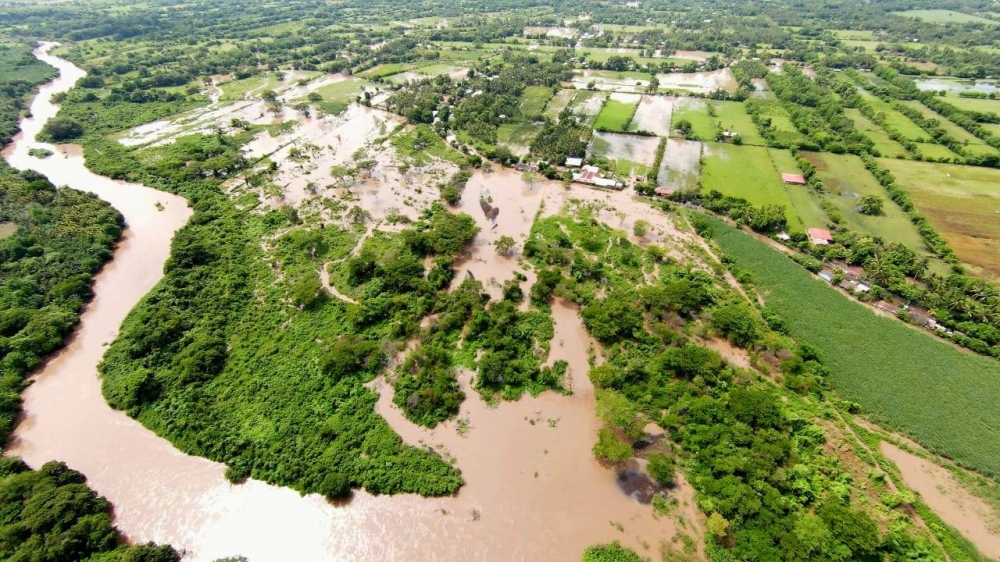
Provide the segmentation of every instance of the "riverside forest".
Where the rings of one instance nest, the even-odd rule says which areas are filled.
[[[5,0],[0,12],[0,560],[42,562],[235,562],[371,560],[545,560],[593,562],[1000,561],[1000,118],[1000,6],[988,0],[586,0],[404,1]]]

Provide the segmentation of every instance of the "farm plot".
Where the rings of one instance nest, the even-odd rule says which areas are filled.
[[[802,156],[816,166],[817,173],[823,182],[825,190],[831,195],[826,199],[837,208],[851,230],[880,237],[889,242],[900,243],[921,254],[930,255],[920,234],[904,212],[890,200],[884,189],[864,166],[860,159],[854,155],[838,155],[830,153],[811,153],[803,152]],[[885,200],[883,216],[870,216],[857,212],[858,202],[863,195],[875,195]]]
[[[929,9],[925,10],[910,10],[898,12],[893,12],[894,15],[919,19],[926,22],[943,24],[946,23],[974,23],[996,25],[1000,24],[998,21],[964,13],[950,10],[938,9]]]
[[[754,100],[752,103],[756,104],[759,109],[759,114],[762,119],[770,119],[771,125],[774,130],[774,134],[778,141],[790,144],[796,144],[804,138],[792,122],[790,116],[778,101],[774,100]]]
[[[706,94],[719,90],[724,90],[728,92],[735,92],[738,85],[730,69],[726,68],[712,71],[689,73],[669,73],[657,75],[661,90],[681,90],[689,92]]]
[[[635,135],[595,132],[591,144],[590,152],[597,156],[606,158],[615,162],[617,170],[621,175],[628,175],[632,173],[639,175],[644,175],[654,163],[659,140],[657,137],[648,137]]]
[[[779,205],[784,207],[788,226],[791,231],[804,232],[803,224],[798,216],[767,148],[752,146],[742,146],[714,143],[705,143],[702,175],[702,189],[706,191],[715,190],[723,194],[744,199],[756,206]]]
[[[746,112],[744,105],[740,102],[720,101],[708,101],[691,98],[680,98],[675,101],[672,129],[676,129],[679,120],[686,120],[692,124],[692,130],[698,139],[704,141],[715,141],[718,130],[738,132],[744,144],[759,145],[766,145],[766,141],[760,135],[756,127]]]
[[[543,113],[544,116],[554,120],[558,118],[559,113],[569,105],[580,92],[574,89],[562,89],[550,99]]]
[[[909,153],[902,145],[891,139],[886,131],[871,121],[866,117],[856,108],[845,108],[845,115],[853,121],[856,128],[874,142],[874,148],[882,156],[894,158],[907,156]]]
[[[916,142],[932,142],[930,136],[921,128],[915,123],[907,117],[894,109],[888,104],[881,99],[865,91],[860,91],[859,94],[871,107],[875,112],[885,114],[886,124],[907,139]]]
[[[579,115],[588,126],[592,126],[597,116],[601,111],[608,94],[604,92],[587,90],[577,91],[577,92],[569,108],[574,115]]]
[[[712,217],[707,217],[713,239],[741,270],[748,272],[768,304],[786,321],[790,335],[800,342],[814,345],[830,369],[829,382],[843,398],[857,403],[877,421],[890,428],[899,429],[932,450],[994,477],[1000,476],[1000,409],[995,408],[1000,396],[1000,362],[982,356],[966,353],[893,319],[880,316],[812,276],[788,257],[763,242]]]
[[[987,145],[980,139],[938,113],[915,100],[908,100],[901,102],[905,105],[919,111],[927,118],[937,120],[940,127],[952,137],[962,143],[965,143],[965,149],[972,154],[997,154],[997,150]]]
[[[585,70],[573,77],[572,84],[578,89],[588,89],[592,85],[594,89],[608,91],[635,93],[643,93],[648,89],[651,75],[637,72],[620,72],[596,70]]]
[[[537,118],[541,116],[543,111],[548,103],[553,97],[554,93],[552,87],[536,86],[527,86],[521,96],[520,109],[522,116],[529,119]]]
[[[689,191],[697,188],[700,175],[700,160],[702,149],[701,142],[669,138],[667,142],[666,149],[657,176],[658,187],[662,187],[679,191]]]
[[[995,99],[967,98],[954,95],[950,95],[943,99],[949,104],[959,109],[966,111],[974,111],[984,113],[991,113],[1000,115],[1000,100]]]
[[[815,193],[806,186],[787,184],[782,181],[782,186],[786,193],[795,213],[806,228],[815,227],[823,227],[829,222],[829,218],[821,206]],[[795,159],[788,150],[769,148],[768,152],[778,174],[785,173],[799,174],[801,171]]]
[[[671,115],[676,98],[662,96],[643,96],[636,110],[629,129],[633,131],[647,131],[659,136],[669,136],[671,128]]]
[[[602,108],[593,125],[595,129],[602,130],[624,132],[636,111],[640,98],[637,94],[628,94],[616,92],[612,94]]]
[[[927,142],[922,142],[920,143],[916,143],[917,149],[924,158],[937,159],[943,159],[961,161],[962,158],[947,147],[939,144]]]
[[[899,186],[908,192],[917,208],[945,238],[960,260],[969,265],[971,272],[987,277],[1000,277],[1000,186],[1000,170],[957,165],[921,162],[905,162],[882,159],[879,164],[895,174]]]
[[[497,133],[498,144],[506,147],[518,156],[522,156],[528,153],[530,144],[540,130],[538,126],[531,124],[504,124],[499,126]]]

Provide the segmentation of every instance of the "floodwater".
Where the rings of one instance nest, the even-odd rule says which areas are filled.
[[[650,166],[655,162],[656,153],[659,143],[659,138],[644,136],[594,131],[591,149],[594,154],[615,160],[626,160]]]
[[[405,422],[386,392],[377,408],[409,442],[442,444],[460,467],[469,483],[455,497],[427,499],[412,495],[375,496],[359,491],[347,505],[333,506],[321,498],[251,480],[234,487],[223,478],[224,465],[183,454],[126,415],[108,408],[101,395],[96,365],[127,313],[160,279],[172,235],[191,216],[183,199],[137,185],[112,181],[89,173],[78,150],[71,150],[40,161],[27,155],[42,124],[58,110],[51,102],[52,94],[68,90],[85,73],[68,62],[47,54],[52,45],[43,45],[35,55],[61,70],[60,77],[42,88],[32,105],[33,118],[23,121],[23,132],[3,154],[14,167],[38,170],[56,183],[94,192],[123,212],[129,227],[115,257],[95,279],[95,297],[65,349],[47,363],[24,394],[24,419],[18,427],[9,454],[18,455],[35,468],[50,460],[61,460],[86,475],[91,486],[115,505],[115,523],[131,541],[168,543],[185,552],[186,559],[199,562],[240,554],[253,562],[361,560],[578,560],[586,545],[617,539],[649,555],[683,527],[700,544],[699,520],[690,489],[682,479],[673,494],[681,504],[677,515],[656,520],[651,508],[618,491],[615,472],[596,463],[590,451],[597,427],[592,392],[587,379],[589,341],[576,310],[559,304],[553,310],[556,331],[549,360],[567,359],[575,393],[569,397],[550,393],[489,409],[472,393],[461,410],[470,427],[467,437],[458,436],[455,421],[428,432]]]
[[[982,554],[992,558],[1000,558],[1000,534],[997,530],[1000,517],[987,503],[964,489],[947,469],[904,450],[883,440],[880,444],[880,451],[898,467],[903,480],[907,487],[918,493],[924,502],[949,525],[955,528],[967,539],[973,543]]]
[[[656,75],[661,89],[680,89],[698,93],[708,93],[718,90],[733,92],[737,89],[738,85],[730,69],[724,68],[720,70],[690,73],[668,73]]]
[[[648,96],[643,96],[636,110],[632,123],[632,129],[643,130],[651,132],[658,136],[669,136],[671,129],[671,121],[675,98],[664,96]]]
[[[925,91],[939,91],[943,90],[954,93],[963,92],[974,92],[987,94],[1000,92],[1000,84],[993,82],[952,79],[915,79],[917,89]]]
[[[699,167],[702,145],[699,141],[669,138],[657,178],[659,187],[664,187],[676,190],[687,190],[696,188],[700,175]]]

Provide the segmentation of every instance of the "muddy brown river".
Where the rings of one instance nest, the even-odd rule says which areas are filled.
[[[593,391],[587,379],[589,340],[575,308],[554,306],[556,332],[549,361],[568,360],[575,392],[571,397],[551,393],[489,408],[471,392],[459,415],[470,423],[467,435],[460,436],[453,421],[432,431],[411,425],[391,403],[387,385],[377,408],[409,444],[432,444],[453,457],[469,483],[454,497],[425,499],[414,495],[375,496],[359,491],[347,505],[333,506],[322,498],[252,480],[237,486],[224,480],[224,465],[184,454],[134,420],[108,406],[102,396],[96,366],[129,310],[160,280],[172,236],[192,215],[184,199],[139,185],[109,180],[88,171],[79,147],[45,145],[34,140],[42,125],[57,112],[51,95],[68,90],[86,73],[67,61],[49,54],[53,44],[44,44],[34,54],[60,70],[60,76],[40,89],[20,134],[2,154],[14,168],[36,170],[57,184],[95,193],[123,213],[129,227],[112,260],[95,279],[95,296],[66,347],[47,363],[24,394],[24,417],[7,454],[20,456],[33,467],[58,459],[86,475],[91,486],[115,505],[115,523],[132,542],[154,541],[174,545],[191,561],[210,561],[223,556],[243,555],[253,562],[352,560],[579,560],[586,545],[617,540],[657,559],[658,546],[682,529],[701,542],[693,523],[698,519],[689,487],[683,482],[672,493],[682,503],[675,516],[655,519],[651,508],[618,491],[615,471],[597,464],[590,450],[596,438]],[[46,160],[29,157],[28,149],[42,146],[57,153]]]

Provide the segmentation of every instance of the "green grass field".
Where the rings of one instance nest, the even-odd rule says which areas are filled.
[[[926,158],[941,159],[939,158],[955,159],[961,161],[962,158],[945,146],[934,143],[925,142],[916,143],[918,151]]]
[[[763,146],[767,144],[746,112],[744,104],[739,102],[721,101],[704,101],[685,98],[677,98],[672,115],[672,129],[676,129],[676,123],[682,119],[686,119],[692,124],[692,128],[699,141],[715,141],[717,123],[725,130],[737,131],[742,137],[744,144]],[[716,115],[712,116],[707,113],[710,105],[714,108]]]
[[[815,195],[808,187],[804,186],[786,184],[782,183],[782,187],[792,205],[792,209],[802,223],[805,228],[816,227],[824,227],[829,223],[829,219]],[[791,152],[787,150],[770,148],[768,152],[777,173],[802,173],[797,163]]]
[[[937,120],[940,127],[959,142],[968,144],[967,149],[975,153],[990,154],[996,154],[997,150],[984,144],[984,142],[953,122],[914,99],[901,102],[905,105],[919,111],[927,118]]]
[[[576,94],[569,106],[570,111],[574,114],[578,114],[584,117],[583,122],[589,126],[593,126],[595,120],[602,107],[603,99],[608,96],[608,92],[585,90],[575,90]]]
[[[864,116],[858,109],[852,108],[846,108],[845,113],[854,123],[856,128],[873,141],[875,149],[883,156],[890,157],[906,157],[909,153],[903,146],[890,138],[887,132]]]
[[[369,79],[388,76],[409,70],[414,66],[410,64],[400,63],[390,63],[386,64],[378,65],[362,72],[358,73],[358,76]]]
[[[895,174],[899,186],[906,190],[917,207],[948,242],[960,260],[969,265],[971,272],[987,277],[1000,277],[1000,196],[1000,170],[959,165],[918,162],[906,162],[882,159],[879,164]]]
[[[764,100],[759,102],[762,108],[760,113],[762,118],[766,117],[771,119],[771,124],[779,138],[788,140],[794,143],[802,139],[802,134],[796,129],[787,112],[777,100]]]
[[[991,24],[995,25],[1000,24],[998,21],[964,13],[949,10],[937,9],[932,9],[928,10],[910,10],[898,12],[893,12],[894,15],[919,19],[926,22],[933,23],[968,23]]]
[[[527,86],[521,96],[520,109],[522,116],[529,118],[536,118],[541,116],[543,111],[550,100],[553,96],[553,88],[542,86]]]
[[[593,125],[595,129],[603,129],[613,131],[625,131],[628,124],[637,106],[637,103],[629,103],[618,101],[610,98],[605,104],[596,119]]]
[[[539,127],[532,124],[504,124],[499,126],[497,133],[497,137],[498,143],[510,146],[528,146],[540,130]]]
[[[1000,400],[1000,361],[960,351],[896,320],[880,316],[813,277],[788,257],[764,243],[710,216],[713,239],[741,270],[748,272],[769,306],[785,319],[791,336],[816,347],[831,371],[828,380],[836,391],[846,399],[857,403],[878,422],[892,429],[899,429],[932,450],[995,477],[1000,475],[1000,410],[995,406]]]
[[[804,226],[796,211],[767,148],[752,146],[738,146],[727,144],[705,143],[704,162],[702,170],[702,189],[707,191],[716,190],[723,194],[744,199],[757,206],[776,204],[784,206],[789,229],[796,232],[804,232]]]
[[[860,158],[854,155],[838,155],[830,153],[810,153],[803,152],[802,156],[814,164],[828,194],[828,200],[838,209],[846,222],[848,229],[880,237],[887,241],[900,243],[924,255],[929,255],[921,236],[906,214],[893,202],[875,178],[864,166]],[[885,214],[877,217],[861,214],[856,210],[860,197],[865,195],[874,195],[883,198]]]
[[[1000,115],[1000,100],[992,99],[966,98],[950,93],[947,97],[943,98],[947,103],[962,110],[969,111],[975,111],[985,113],[991,113]]]
[[[373,87],[372,83],[359,78],[352,77],[343,81],[323,86],[314,91],[324,98],[318,105],[325,111],[332,113],[337,113],[356,98],[363,91],[366,86]]]
[[[879,112],[885,114],[886,124],[907,139],[917,142],[927,142],[931,140],[929,135],[915,123],[907,117],[894,109],[888,104],[881,99],[867,92],[863,91],[859,94],[872,108],[875,112]]]

